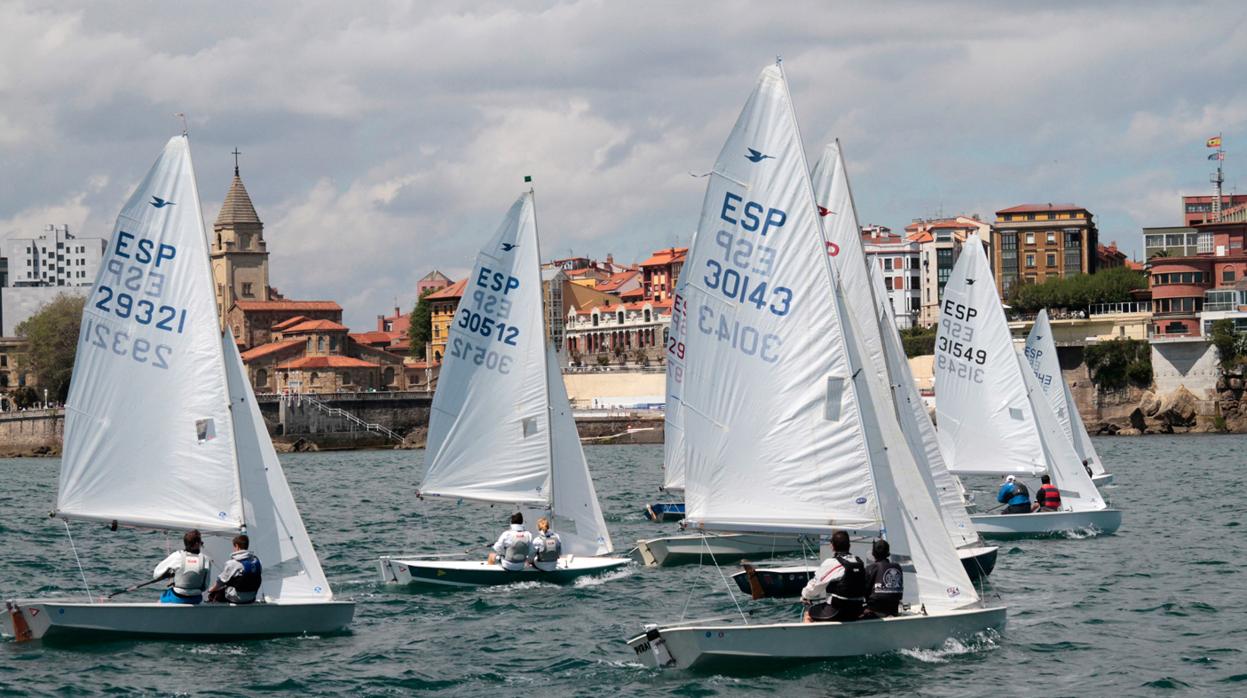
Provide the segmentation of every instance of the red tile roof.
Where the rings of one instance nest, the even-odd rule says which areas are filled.
[[[639,287],[638,288],[627,291],[620,294],[620,298],[625,300],[632,299],[639,299],[644,298],[644,289]]]
[[[1084,207],[1071,203],[1048,203],[1046,204],[1024,204],[999,210],[996,214],[1013,213],[1025,213],[1042,212],[1065,211],[1086,211]]]
[[[300,301],[283,300],[279,301],[236,301],[236,305],[242,310],[250,312],[277,311],[275,312],[306,311],[341,311],[342,307],[333,301]]]
[[[272,326],[272,330],[279,331],[310,319],[302,315],[297,315],[276,324]]]
[[[451,300],[461,298],[466,284],[466,279],[457,282],[424,297],[429,300]]]
[[[283,333],[293,333],[317,331],[348,331],[347,327],[338,323],[328,320],[306,320],[306,321],[282,330]]]
[[[273,342],[257,346],[242,353],[241,357],[244,362],[249,362],[262,357],[289,349],[305,345],[307,340],[301,339],[288,339],[283,341]]]
[[[608,279],[602,281],[596,284],[596,290],[604,292],[612,292],[638,276],[640,272],[634,271],[627,271],[614,274]]]
[[[369,331],[360,333],[351,333],[348,337],[361,344],[378,344],[389,345],[393,338],[390,333],[382,331]]]
[[[296,359],[279,364],[276,368],[283,369],[344,368],[379,368],[379,364],[350,357],[335,356],[309,356]]]
[[[670,249],[656,251],[650,258],[640,264],[641,267],[650,266],[663,266],[676,261],[683,261],[687,253],[687,248],[668,248]]]

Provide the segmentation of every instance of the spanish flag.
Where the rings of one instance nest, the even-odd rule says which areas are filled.
[[[1221,136],[1217,136],[1206,139],[1206,146],[1210,148],[1219,148],[1222,144],[1222,140]]]

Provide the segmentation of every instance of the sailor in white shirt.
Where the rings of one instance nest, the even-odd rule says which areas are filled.
[[[522,513],[517,512],[512,515],[510,528],[502,533],[494,545],[493,549],[488,558],[488,564],[500,564],[506,571],[520,571],[524,569],[529,558],[533,543],[533,535],[524,528]]]

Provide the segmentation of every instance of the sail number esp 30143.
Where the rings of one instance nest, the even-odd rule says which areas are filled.
[[[740,305],[745,309],[782,318],[790,313],[794,298],[791,288],[775,284],[772,278],[776,249],[763,243],[767,235],[783,227],[789,217],[783,210],[764,206],[758,202],[746,201],[737,194],[726,192],[720,210],[719,218],[734,227],[717,230],[714,240],[721,253],[707,256],[700,281],[704,288]],[[778,335],[762,332],[753,325],[718,313],[706,303],[698,308],[698,330],[749,356],[756,356],[769,363],[777,362],[782,341]],[[756,233],[757,240],[746,233]]]

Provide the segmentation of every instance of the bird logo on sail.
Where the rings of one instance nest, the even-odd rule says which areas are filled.
[[[975,283],[975,279],[970,278],[966,278],[966,284],[971,286]]]
[[[834,213],[834,212],[827,208],[823,206],[817,206],[818,212],[821,217],[825,217]]]
[[[767,155],[753,148],[747,148],[748,153],[745,157],[753,163],[757,163],[769,158],[774,160],[774,156]]]
[[[151,205],[156,208],[163,208],[163,207],[175,205],[175,203],[161,198],[153,195],[150,204]]]
[[[515,243],[507,243],[505,242],[501,244],[503,251],[509,252],[515,249],[519,245]]]

